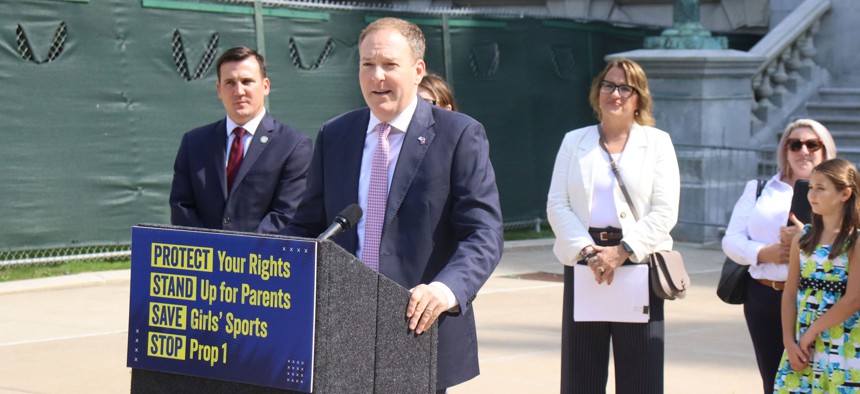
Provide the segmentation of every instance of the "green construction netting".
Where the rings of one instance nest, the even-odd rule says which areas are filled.
[[[0,180],[2,184],[0,251],[129,243],[131,226],[141,222],[164,223],[170,221],[167,203],[174,157],[183,132],[225,116],[215,91],[214,59],[226,48],[241,45],[256,47],[257,35],[252,6],[248,4],[159,0],[31,0],[0,3],[0,117],[2,125]],[[595,122],[586,98],[592,76],[603,67],[605,54],[639,48],[644,37],[660,31],[642,27],[618,27],[603,23],[482,16],[449,16],[450,77],[462,111],[484,123],[488,132],[506,223],[545,217],[545,197],[556,152],[564,132]],[[369,20],[383,16],[399,16],[418,22],[428,38],[427,63],[431,70],[445,75],[444,19],[440,14],[264,7],[265,52],[272,86],[269,109],[274,116],[313,136],[323,120],[363,104],[357,80],[357,35]],[[754,43],[755,36],[732,36],[732,46],[744,50]]]

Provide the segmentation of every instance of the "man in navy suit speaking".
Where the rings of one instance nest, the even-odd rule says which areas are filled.
[[[472,301],[498,264],[502,251],[502,218],[494,172],[490,160],[487,136],[482,125],[466,115],[431,105],[417,97],[417,88],[426,70],[424,59],[425,41],[422,31],[414,24],[396,18],[382,18],[368,25],[359,37],[359,79],[361,90],[368,107],[345,113],[326,122],[318,134],[308,178],[308,189],[295,217],[286,230],[285,234],[314,237],[323,231],[341,210],[353,203],[359,203],[365,214],[354,228],[335,236],[334,240],[373,269],[412,291],[405,313],[408,328],[418,334],[428,330],[438,318],[437,377],[436,387],[439,392],[478,375],[477,341]]]
[[[312,142],[306,135],[274,119],[266,110],[263,99],[269,94],[270,82],[266,76],[265,59],[251,48],[236,47],[227,50],[217,61],[218,79],[215,87],[227,113],[226,118],[190,131],[184,135],[174,164],[174,175],[169,199],[172,225],[276,234],[292,219],[304,191],[308,167],[312,156]]]

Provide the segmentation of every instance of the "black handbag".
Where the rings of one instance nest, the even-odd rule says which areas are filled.
[[[744,303],[745,291],[747,281],[750,277],[748,273],[749,265],[741,265],[736,263],[727,257],[723,265],[717,289],[716,291],[719,298],[726,303],[735,305]]]
[[[726,303],[736,305],[744,303],[746,283],[750,277],[748,273],[749,269],[749,265],[740,265],[727,257],[724,262],[716,292],[719,298]],[[756,201],[760,196],[766,181],[762,179],[757,179]]]

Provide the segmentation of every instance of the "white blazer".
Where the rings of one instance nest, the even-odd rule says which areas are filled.
[[[670,136],[662,130],[634,123],[624,150],[619,171],[641,220],[635,221],[624,196],[616,181],[613,195],[618,217],[622,227],[623,239],[635,252],[630,258],[633,262],[641,262],[651,251],[672,250],[673,241],[669,233],[677,222],[680,190],[680,177],[676,155]],[[588,232],[590,215],[593,204],[593,177],[595,165],[606,166],[606,161],[602,158],[597,126],[593,125],[568,132],[565,136],[557,156],[548,195],[547,210],[548,219],[556,237],[553,250],[560,263],[571,266],[581,259],[580,252],[584,247],[595,244]]]

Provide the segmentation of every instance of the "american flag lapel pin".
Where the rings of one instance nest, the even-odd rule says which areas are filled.
[[[419,136],[417,139],[420,145],[425,145],[426,143],[426,138],[423,136]]]

